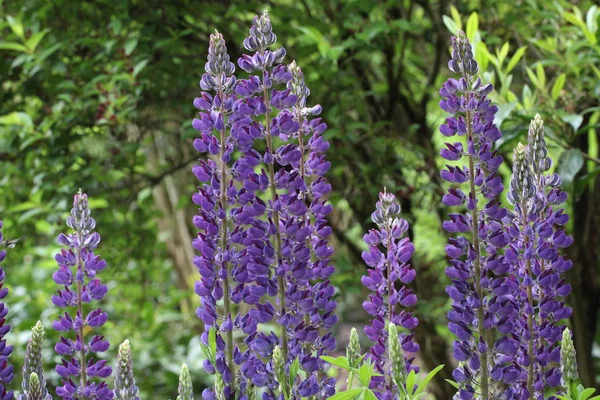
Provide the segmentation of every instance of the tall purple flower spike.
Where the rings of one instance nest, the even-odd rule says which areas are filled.
[[[73,208],[66,222],[73,232],[59,235],[57,241],[63,248],[55,258],[59,268],[53,275],[54,281],[64,288],[51,298],[56,307],[68,309],[53,325],[54,329],[60,332],[72,332],[71,338],[63,336],[55,346],[55,352],[65,358],[57,365],[56,372],[62,377],[62,385],[57,388],[57,395],[66,399],[113,399],[113,393],[108,387],[104,379],[111,375],[113,369],[103,360],[94,360],[93,353],[106,352],[110,344],[103,336],[96,334],[86,341],[84,334],[86,327],[98,328],[104,325],[107,320],[107,314],[100,308],[88,310],[88,304],[95,300],[102,300],[107,292],[107,288],[96,275],[106,267],[106,262],[94,253],[100,241],[100,235],[94,231],[96,223],[91,216],[87,195],[80,191],[74,197]]]
[[[407,371],[414,370],[418,371],[418,367],[412,365],[414,354],[419,351],[419,346],[414,340],[412,332],[418,324],[418,320],[409,309],[417,304],[417,298],[411,289],[405,286],[414,280],[416,273],[409,263],[415,248],[409,238],[405,236],[409,226],[406,220],[400,218],[401,208],[394,195],[385,191],[379,194],[379,200],[376,205],[376,210],[372,215],[373,222],[377,225],[377,229],[371,229],[364,237],[365,243],[369,246],[369,250],[362,253],[362,258],[369,267],[368,275],[362,277],[361,281],[372,293],[363,304],[363,308],[371,317],[371,322],[364,329],[366,335],[374,343],[370,348],[368,356],[374,363],[381,376],[374,377],[371,383],[372,388],[377,390],[382,399],[392,399],[395,392],[391,378],[388,342],[388,330],[387,326],[390,322],[405,330],[400,336]]]
[[[335,346],[335,340],[328,330],[336,321],[334,291],[328,280],[334,269],[328,262],[333,249],[326,243],[331,230],[325,218],[332,208],[324,199],[331,188],[324,177],[330,166],[323,155],[330,145],[322,138],[326,127],[320,118],[309,118],[320,112],[320,106],[306,107],[307,90],[300,67],[283,67],[284,49],[268,50],[276,41],[268,14],[255,17],[244,47],[255,54],[243,56],[237,63],[251,76],[236,82],[223,37],[217,33],[211,36],[209,57],[200,86],[205,91],[193,103],[201,111],[192,126],[202,134],[194,143],[196,150],[213,155],[215,160],[202,160],[194,169],[195,176],[203,183],[192,200],[200,207],[194,223],[200,232],[192,245],[201,253],[194,260],[202,277],[195,288],[202,301],[197,313],[207,327],[226,333],[225,339],[217,335],[217,365],[205,364],[207,371],[221,374],[225,383],[225,398],[232,398],[235,390],[242,396],[253,393],[255,387],[264,388],[266,398],[272,398],[278,385],[272,371],[271,359],[274,346],[279,345],[288,365],[297,357],[308,376],[291,387],[283,386],[287,393],[309,397],[320,393],[327,397],[334,392],[334,379],[328,379],[318,384],[316,373],[326,367],[319,357]],[[244,347],[237,346],[229,336],[234,329],[244,333]],[[278,333],[256,328],[275,319],[282,329]],[[247,314],[233,314],[232,307],[242,302],[247,303]],[[211,388],[202,393],[205,399],[215,398]],[[217,306],[223,298],[223,310]],[[235,150],[237,159],[231,160]],[[201,340],[208,341],[205,333]]]
[[[0,267],[0,400],[9,400],[13,399],[14,395],[13,391],[8,391],[6,386],[12,382],[14,374],[14,366],[9,364],[9,356],[12,354],[13,346],[7,344],[5,336],[10,330],[11,326],[6,323],[6,317],[8,313],[8,308],[3,301],[6,297],[8,293],[8,289],[3,287],[4,283],[5,275],[4,269]],[[2,229],[3,225],[1,220],[0,222],[0,263],[3,262],[6,257],[6,250],[2,249],[9,243],[3,239]]]
[[[261,169],[250,174],[254,181],[266,180],[267,187],[260,187],[260,191],[266,191],[269,199],[265,213],[269,226],[266,238],[274,250],[267,260],[273,270],[278,290],[276,319],[281,328],[279,343],[271,341],[268,352],[271,353],[275,344],[279,344],[287,366],[297,357],[308,376],[293,387],[284,390],[293,396],[330,396],[334,390],[334,379],[317,379],[317,373],[326,367],[319,357],[335,347],[335,340],[329,331],[338,318],[334,314],[336,303],[333,299],[334,289],[328,280],[335,268],[329,264],[333,249],[327,242],[331,231],[326,218],[333,208],[325,200],[332,187],[324,177],[330,166],[324,156],[330,144],[323,137],[326,126],[320,118],[311,118],[321,113],[321,106],[307,107],[306,102],[310,92],[305,83],[302,71],[294,61],[287,67],[280,65],[286,53],[284,48],[269,50],[277,42],[267,12],[254,18],[250,33],[244,42],[246,49],[255,53],[242,56],[238,62],[239,66],[251,75],[249,79],[240,81],[235,90],[241,98],[236,104],[247,109],[251,120],[249,131],[257,133],[253,137],[264,140],[266,150],[260,157],[262,162]],[[256,340],[265,341],[264,335],[258,334]],[[247,137],[246,131],[235,131]]]
[[[530,126],[527,146],[519,145],[515,151],[511,189],[507,197],[515,209],[509,229],[511,244],[506,252],[507,260],[517,265],[516,274],[520,282],[521,316],[516,327],[517,335],[521,340],[518,362],[527,373],[522,376],[518,389],[521,398],[539,398],[547,387],[557,387],[561,381],[560,368],[560,342],[564,325],[559,322],[571,315],[571,309],[565,305],[565,297],[572,291],[563,274],[572,267],[572,262],[559,255],[559,250],[572,244],[572,239],[564,230],[569,217],[560,206],[568,196],[560,189],[561,179],[557,174],[547,174],[553,162],[547,152],[542,119],[537,114]]]
[[[206,360],[204,366],[208,373],[219,373],[226,385],[224,389],[225,398],[233,398],[236,388],[236,366],[242,362],[242,354],[233,339],[233,331],[238,328],[248,334],[255,334],[257,325],[246,314],[243,318],[233,315],[232,306],[243,301],[251,306],[258,304],[270,285],[258,265],[252,264],[248,254],[253,250],[260,253],[264,242],[253,238],[258,234],[247,227],[261,211],[261,200],[254,195],[255,189],[246,187],[236,188],[229,166],[233,152],[239,148],[239,143],[230,135],[237,114],[233,108],[235,97],[232,91],[236,83],[233,73],[235,68],[229,57],[223,36],[217,31],[210,36],[209,54],[200,86],[203,91],[193,104],[201,112],[191,125],[202,135],[194,141],[194,148],[201,153],[208,153],[216,159],[201,160],[193,169],[193,173],[202,184],[192,198],[199,208],[193,222],[199,232],[192,245],[200,253],[193,259],[202,279],[195,283],[195,291],[201,298],[196,314],[205,323],[205,331],[200,340],[208,344],[208,329],[217,329],[217,345],[216,366]],[[258,308],[253,308],[249,313],[260,312],[265,322],[270,320],[268,309],[263,312]],[[215,394],[209,388],[202,395],[207,399],[214,398]],[[257,280],[263,285],[249,285]],[[218,304],[222,299],[223,305],[221,310]]]
[[[514,322],[519,314],[517,294],[518,284],[511,275],[511,266],[502,254],[502,250],[509,242],[501,221],[507,216],[507,210],[498,203],[497,197],[503,190],[502,178],[497,172],[504,159],[494,150],[494,144],[502,135],[493,123],[497,109],[486,96],[492,91],[492,84],[482,85],[481,79],[477,78],[478,66],[473,57],[471,45],[462,31],[452,41],[452,57],[449,63],[450,70],[459,75],[459,79],[449,79],[440,90],[441,100],[440,107],[451,115],[440,127],[440,131],[445,137],[466,136],[466,149],[461,142],[449,143],[441,151],[442,158],[454,162],[466,158],[467,164],[449,164],[441,173],[442,178],[453,185],[442,199],[444,204],[451,207],[466,207],[466,212],[451,213],[443,225],[446,231],[455,235],[450,239],[445,251],[451,260],[446,272],[451,281],[446,291],[452,300],[452,308],[448,315],[450,331],[457,335],[453,345],[453,355],[460,363],[453,374],[460,387],[456,399],[472,399],[476,390],[486,399],[490,396],[512,396],[510,384],[518,379],[522,372],[515,364],[514,355],[519,345],[518,339],[514,337],[515,329]],[[492,391],[493,387],[498,387],[498,394]]]

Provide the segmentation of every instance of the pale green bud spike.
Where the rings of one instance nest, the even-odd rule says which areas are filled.
[[[27,394],[30,390],[30,380],[32,375],[34,373],[39,383],[42,399],[49,395],[46,386],[46,381],[44,377],[42,358],[43,343],[45,332],[42,322],[38,321],[34,327],[32,327],[31,336],[28,342],[26,352],[22,374],[23,378],[22,385],[23,392]]]
[[[356,329],[354,327],[351,329],[349,343],[346,349],[346,355],[348,362],[351,367],[358,367],[359,359],[360,361],[361,351],[359,337]]]
[[[117,358],[117,364],[115,380],[114,398],[118,400],[139,400],[139,397],[137,396],[138,388],[135,384],[132,365],[132,356],[131,347],[129,341],[125,340],[119,347]]]
[[[226,400],[225,398],[224,389],[225,391],[225,386],[224,382],[222,378],[222,375],[217,373],[215,381],[215,396],[217,400]]]
[[[40,380],[38,376],[35,372],[32,372],[29,377],[29,390],[27,393],[27,400],[43,400],[43,389]]]
[[[188,366],[183,362],[181,369],[179,380],[179,384],[178,391],[179,395],[176,400],[194,400],[193,390],[191,378]]]
[[[285,379],[286,375],[285,370],[285,361],[284,361],[281,349],[279,346],[275,346],[273,352],[272,358],[273,362],[273,366],[277,380],[280,385],[280,390],[283,390],[283,386],[285,383]]]
[[[403,352],[401,346],[399,337],[396,325],[390,322],[388,330],[389,335],[388,342],[388,347],[391,369],[392,379],[397,386],[400,386],[404,384],[406,372],[406,366]]]
[[[579,377],[576,356],[576,352],[572,338],[571,331],[566,327],[563,333],[560,352],[561,360],[561,382],[564,387],[568,387],[573,382],[577,381]]]
[[[247,385],[246,396],[247,400],[256,400],[258,399],[256,387],[254,386],[250,380],[247,381]]]

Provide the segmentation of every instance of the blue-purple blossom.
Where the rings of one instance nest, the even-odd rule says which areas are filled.
[[[371,317],[371,322],[364,329],[366,335],[373,343],[367,356],[374,362],[377,371],[383,375],[372,378],[371,386],[379,392],[382,398],[389,399],[393,398],[395,391],[392,379],[389,339],[388,324],[393,324],[403,330],[398,339],[402,350],[401,354],[395,349],[394,358],[404,357],[403,365],[407,372],[412,369],[419,370],[413,365],[414,355],[419,349],[419,345],[414,341],[412,333],[418,324],[418,320],[409,309],[417,303],[417,297],[407,285],[413,281],[416,274],[409,262],[414,251],[414,247],[409,238],[405,236],[409,226],[406,220],[400,218],[401,207],[392,193],[382,192],[376,205],[376,210],[372,215],[373,222],[377,225],[377,229],[371,229],[364,237],[365,243],[369,246],[369,250],[362,253],[362,257],[369,268],[368,275],[362,277],[362,283],[372,292],[363,303],[363,308]]]
[[[6,323],[6,317],[8,313],[8,308],[3,300],[5,299],[8,293],[8,289],[4,285],[5,274],[4,269],[0,267],[0,400],[11,400],[14,396],[14,392],[7,389],[7,385],[11,383],[14,376],[14,366],[10,365],[9,358],[13,350],[13,346],[7,344],[5,337],[12,327]],[[0,263],[4,261],[7,253],[4,248],[8,242],[3,239],[2,229],[3,225],[2,221],[0,221]]]
[[[510,385],[519,374],[512,357],[520,342],[511,336],[514,320],[520,311],[515,296],[518,284],[509,276],[511,266],[500,251],[509,243],[502,221],[508,213],[498,202],[497,197],[503,190],[502,180],[497,171],[503,160],[494,148],[494,144],[502,135],[493,123],[497,109],[487,97],[492,90],[491,84],[484,85],[477,76],[479,67],[473,57],[472,47],[462,31],[452,39],[452,56],[448,68],[457,75],[458,79],[449,79],[440,90],[440,107],[451,115],[439,128],[444,137],[465,136],[466,145],[460,142],[446,143],[441,152],[443,158],[452,162],[465,160],[466,164],[449,164],[441,173],[442,178],[452,185],[443,199],[444,204],[451,207],[461,207],[463,211],[449,214],[449,220],[443,222],[444,229],[452,235],[445,250],[451,260],[446,272],[452,283],[446,290],[452,301],[452,309],[448,314],[450,331],[456,336],[453,346],[453,355],[460,363],[453,375],[461,388],[456,398],[471,399],[477,389],[483,397],[509,395],[510,388],[493,392],[491,382],[495,381]]]
[[[106,262],[94,253],[100,241],[100,235],[94,231],[96,223],[91,216],[87,195],[80,191],[74,197],[73,207],[66,223],[72,229],[72,233],[59,235],[56,242],[64,248],[54,257],[59,267],[53,275],[54,281],[62,287],[52,298],[53,305],[68,310],[53,323],[53,329],[66,334],[55,345],[55,352],[63,357],[61,363],[56,366],[56,371],[62,379],[62,385],[57,388],[57,394],[68,400],[82,398],[113,399],[113,393],[108,387],[104,379],[111,375],[113,369],[103,360],[94,360],[93,354],[107,351],[110,343],[97,333],[87,340],[84,335],[87,327],[94,328],[103,326],[107,320],[107,314],[100,308],[90,310],[88,304],[95,300],[102,300],[107,292],[107,288],[96,275],[106,268]]]

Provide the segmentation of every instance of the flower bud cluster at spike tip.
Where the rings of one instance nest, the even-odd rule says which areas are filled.
[[[182,363],[179,379],[178,395],[177,400],[194,400],[194,396],[193,391],[191,378],[188,366],[184,363],[183,365]]]
[[[518,369],[510,355],[518,346],[518,342],[510,337],[514,327],[513,321],[519,314],[517,297],[518,287],[511,275],[513,267],[502,253],[509,240],[502,223],[508,212],[497,200],[504,188],[498,169],[504,160],[495,148],[495,142],[501,138],[501,131],[493,124],[497,109],[487,97],[493,88],[491,84],[485,84],[476,76],[479,70],[470,43],[462,31],[452,39],[452,56],[448,68],[459,76],[446,81],[440,89],[440,108],[451,114],[439,128],[444,137],[466,136],[466,142],[445,143],[440,155],[451,163],[442,170],[441,177],[451,185],[441,201],[448,207],[462,207],[460,212],[449,213],[449,219],[443,222],[444,229],[452,234],[445,250],[451,261],[446,273],[451,282],[446,291],[452,300],[452,308],[448,315],[450,331],[456,336],[453,346],[453,355],[460,363],[453,374],[460,387],[458,398],[467,400],[473,398],[478,383],[486,396],[510,396],[509,392],[493,392],[493,387],[504,388],[516,379]],[[490,385],[491,380],[506,384]]]
[[[239,59],[238,64],[243,70],[250,73],[256,70],[262,71],[276,65],[281,64],[286,54],[286,50],[282,47],[272,51],[267,49],[277,42],[277,36],[273,33],[270,18],[268,12],[264,11],[262,15],[258,15],[253,18],[253,23],[249,31],[249,35],[244,41],[244,47],[249,51],[255,52],[255,55],[244,55]]]
[[[547,146],[544,135],[544,124],[542,119],[538,113],[531,122],[528,133],[528,144],[531,156],[531,163],[533,171],[536,175],[540,175],[549,170],[552,165],[552,161],[548,154]]]
[[[8,293],[8,289],[3,287],[4,283],[5,275],[4,269],[0,267],[0,400],[11,400],[14,396],[13,391],[7,391],[6,386],[11,383],[14,375],[14,366],[9,364],[9,357],[13,349],[13,345],[7,345],[5,337],[10,330],[12,326],[5,324],[8,312],[8,308],[3,300],[5,299]],[[3,238],[2,228],[4,224],[0,220],[0,264],[6,259],[6,251],[4,248],[7,242]]]
[[[137,396],[138,388],[135,383],[133,372],[131,347],[129,341],[125,340],[119,347],[117,358],[117,365],[115,377],[115,381],[114,398],[120,400],[139,400],[139,397]]]
[[[209,51],[205,68],[206,74],[204,74],[200,82],[200,87],[204,90],[218,90],[219,87],[224,91],[228,91],[232,89],[235,84],[236,80],[232,75],[235,70],[235,66],[230,60],[224,38],[220,32],[216,31],[210,35]]]
[[[24,363],[22,371],[23,378],[22,387],[24,393],[19,396],[19,400],[27,400],[30,389],[30,376],[35,373],[39,383],[42,393],[42,399],[50,398],[46,385],[42,362],[42,354],[45,331],[42,324],[39,320],[33,328],[32,327],[31,337],[28,341]]]
[[[72,332],[71,337],[61,337],[55,346],[56,353],[63,357],[61,363],[57,365],[56,371],[62,379],[62,385],[57,388],[57,394],[66,399],[83,398],[113,399],[113,394],[104,380],[112,374],[112,368],[103,360],[94,360],[93,354],[108,351],[109,343],[103,336],[95,334],[87,341],[83,333],[90,328],[99,328],[106,323],[108,315],[100,308],[86,312],[86,305],[94,301],[102,300],[107,292],[107,288],[96,275],[106,267],[106,262],[94,253],[100,241],[100,235],[93,231],[97,222],[91,217],[87,195],[80,191],[74,197],[73,207],[66,223],[74,232],[59,235],[56,242],[64,248],[55,257],[59,269],[53,274],[54,281],[63,288],[51,298],[55,306],[73,311],[71,315],[67,311],[53,323],[53,328],[60,332]]]
[[[535,193],[535,189],[532,172],[531,172],[529,156],[527,148],[521,144],[520,142],[514,150],[513,163],[513,173],[510,184],[510,189],[507,198],[516,208],[519,208],[521,204],[526,203]]]
[[[474,60],[473,55],[472,47],[463,31],[459,31],[457,35],[452,38],[452,57],[448,64],[449,69],[456,74],[472,76],[476,75],[479,70],[478,63]]]
[[[571,383],[577,381],[579,378],[578,368],[576,358],[576,352],[572,338],[572,332],[566,327],[563,332],[560,350],[560,365],[562,378],[561,383],[562,387],[566,387]]]
[[[393,393],[393,388],[387,385],[385,377],[391,374],[384,369],[390,364],[388,359],[389,347],[387,324],[391,323],[408,332],[400,335],[400,342],[407,371],[418,368],[411,365],[414,358],[413,354],[419,350],[418,344],[414,342],[412,332],[419,322],[407,308],[415,306],[418,297],[406,285],[414,280],[416,273],[409,263],[415,248],[408,237],[404,237],[409,227],[407,222],[400,217],[401,208],[394,195],[385,191],[380,194],[372,219],[378,228],[370,230],[364,237],[365,243],[369,246],[369,250],[362,253],[362,257],[369,268],[368,275],[362,277],[362,282],[372,293],[363,304],[363,308],[371,317],[371,323],[363,329],[368,338],[374,342],[369,351],[368,357],[374,362],[377,369],[383,376],[374,377],[371,386],[383,395]]]

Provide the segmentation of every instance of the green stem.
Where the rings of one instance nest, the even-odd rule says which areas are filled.
[[[485,314],[484,311],[484,295],[481,283],[480,246],[478,232],[477,194],[475,189],[474,178],[475,168],[473,158],[475,154],[469,154],[469,174],[470,196],[473,201],[473,209],[471,210],[472,224],[472,237],[475,256],[474,264],[475,270],[475,286],[479,301],[479,307],[477,307],[478,321],[478,331],[480,339],[486,339],[486,333],[484,325]],[[481,368],[480,389],[481,387],[482,400],[489,400],[488,361],[487,351],[479,353]],[[468,140],[472,142],[473,138],[472,115],[468,110],[466,114]]]
[[[529,392],[529,399],[534,400],[533,386],[534,376],[534,343],[533,320],[533,299],[532,286],[533,278],[532,274],[531,261],[528,256],[525,261],[527,277],[529,281],[526,288],[528,305],[532,311],[527,316],[527,325],[530,336],[528,340],[528,357],[529,361],[528,370],[527,389]],[[530,241],[529,235],[527,233],[528,222],[527,221],[528,218],[526,204],[524,200],[521,205],[522,209],[524,240],[524,247],[526,249]]]
[[[274,157],[271,131],[270,102],[268,89],[264,85],[263,92],[263,98],[266,109],[265,117],[266,121],[265,125],[267,150],[272,157]],[[275,237],[275,270],[276,272],[280,264],[282,245],[281,235],[279,223],[279,213],[274,206],[272,212],[274,225],[276,230]],[[279,305],[280,309],[279,311],[281,316],[285,315],[286,311],[285,286],[285,281],[283,276],[277,276]],[[271,198],[274,205],[278,198],[275,177],[274,164],[274,160],[268,164],[268,172],[271,191]],[[281,347],[283,359],[287,365],[288,359],[288,340],[286,327],[281,324],[281,339],[282,343]],[[283,388],[286,396],[289,390],[286,383]]]
[[[84,318],[83,314],[82,293],[82,283],[78,278],[77,283],[77,310],[82,322],[78,329],[78,335],[81,341],[82,347],[79,353],[81,373],[81,385],[82,391],[87,385],[87,373],[86,369],[87,367],[85,347],[84,332],[84,328],[83,324]],[[82,277],[84,275],[83,268],[83,262],[81,254],[81,250],[79,247],[77,250],[78,268],[81,272]],[[79,244],[81,245],[82,241],[82,234],[77,232]]]
[[[220,132],[220,148],[219,152],[220,160],[220,205],[224,213],[224,217],[221,221],[221,241],[220,246],[224,255],[227,247],[227,175],[225,157],[225,130],[224,95],[222,86],[219,84],[218,92],[221,99],[221,103],[219,111],[223,120],[223,127]],[[223,282],[225,319],[230,318],[231,314],[230,286],[229,281],[230,270],[228,262],[223,259],[221,269],[225,271]],[[226,333],[226,350],[227,364],[230,370],[231,376],[231,390],[235,391],[236,380],[233,359],[233,334],[232,329],[228,329]]]
[[[354,371],[350,371],[347,380],[347,389],[345,390],[351,390],[352,388],[354,377]]]

